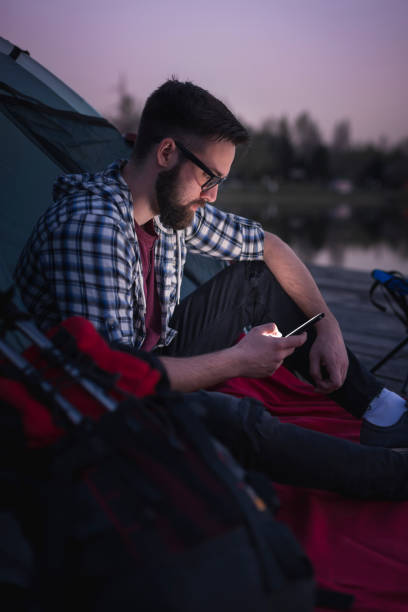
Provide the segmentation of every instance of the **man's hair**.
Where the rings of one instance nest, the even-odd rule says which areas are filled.
[[[181,82],[173,78],[167,81],[152,93],[147,100],[141,116],[137,137],[134,148],[134,156],[140,160],[145,158],[150,151],[153,145],[167,137],[180,138],[192,138],[196,137],[221,141],[226,140],[236,145],[246,143],[249,138],[248,132],[227,107],[224,103],[202,88],[190,82]]]

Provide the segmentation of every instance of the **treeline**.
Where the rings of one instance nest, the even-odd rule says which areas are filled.
[[[399,189],[408,186],[408,137],[396,146],[388,148],[385,144],[356,145],[352,143],[350,122],[346,120],[340,121],[335,126],[331,143],[325,143],[317,124],[308,113],[303,112],[291,123],[285,118],[266,121],[259,130],[251,130],[251,144],[247,151],[237,159],[234,169],[234,175],[245,181],[256,181],[267,177],[281,181],[310,181],[327,182],[337,179],[348,179],[353,185],[368,188],[383,187],[391,189]]]
[[[318,125],[308,112],[303,112],[291,123],[287,118],[269,119],[258,129],[248,128],[251,135],[251,144],[238,155],[233,167],[232,177],[247,182],[265,181],[294,182],[302,181],[327,183],[339,179],[348,180],[353,186],[372,189],[373,188],[401,189],[408,187],[408,137],[393,147],[387,147],[386,143],[359,145],[353,144],[351,136],[351,126],[348,120],[339,121],[335,126],[331,143],[326,143],[323,139]],[[115,112],[109,118],[122,133],[137,131],[140,114],[140,106],[135,97],[129,94],[123,81],[118,86],[118,101]]]

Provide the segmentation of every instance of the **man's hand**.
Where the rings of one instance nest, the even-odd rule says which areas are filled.
[[[327,394],[334,391],[343,385],[348,369],[348,358],[342,335],[338,324],[334,317],[330,317],[318,323],[317,328],[317,336],[310,351],[310,373],[316,385],[315,391]]]
[[[255,327],[235,345],[217,352],[188,357],[169,357],[163,356],[159,357],[165,368],[172,388],[184,392],[194,391],[199,389],[211,387],[230,378],[240,376],[260,378],[272,375],[282,363],[284,359],[305,342],[307,337],[306,333],[286,338],[273,336],[277,329],[275,323],[271,323]]]
[[[238,371],[237,376],[255,377],[257,378],[266,377],[273,374],[286,358],[305,342],[307,337],[306,333],[299,335],[294,335],[287,338],[273,336],[277,329],[275,323],[269,323],[252,328],[248,334],[242,338],[240,342],[230,349],[235,352],[235,358],[238,358]]]

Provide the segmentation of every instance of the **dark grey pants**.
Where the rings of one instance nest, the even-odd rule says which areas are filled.
[[[186,396],[205,423],[209,431],[228,447],[244,467],[262,471],[276,482],[328,490],[363,499],[381,499],[408,500],[408,455],[401,455],[391,450],[364,446],[289,424],[282,423],[268,412],[260,402],[249,398],[238,399],[226,394],[200,391]],[[262,262],[234,263],[181,302],[175,311],[172,324],[179,332],[177,338],[166,350],[166,354],[177,356],[189,356],[209,352],[230,346],[236,341],[244,326],[275,321],[284,334],[304,321],[306,317],[287,294]],[[356,417],[361,417],[372,398],[379,394],[383,387],[349,350],[350,365],[344,385],[330,397]],[[306,343],[285,360],[285,366],[309,379],[309,351],[315,335],[312,329]]]
[[[282,288],[263,262],[237,262],[228,267],[183,300],[176,308],[170,325],[178,330],[178,335],[169,347],[165,348],[164,354],[176,356],[190,356],[222,349],[233,345],[245,326],[253,326],[273,321],[277,323],[280,330],[285,334],[303,322],[308,318],[304,314]],[[341,388],[329,396],[356,417],[361,417],[374,397],[380,393],[383,387],[379,381],[361,364],[352,352],[348,350],[349,358],[349,368],[345,382]],[[285,360],[285,366],[311,382],[309,371],[309,352],[315,336],[313,328],[308,334],[308,341]]]
[[[232,453],[244,468],[263,472],[276,482],[337,492],[346,496],[362,499],[385,500],[408,500],[408,456],[386,449],[364,446],[289,424],[282,423],[268,412],[259,401],[249,398],[240,399],[223,393],[199,391],[185,395],[186,400],[203,421],[209,432],[222,442]]]

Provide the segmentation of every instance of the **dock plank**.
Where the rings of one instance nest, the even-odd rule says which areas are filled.
[[[369,292],[372,282],[372,278],[368,272],[351,270],[327,266],[310,265],[309,267],[326,301],[339,322],[346,342],[351,349],[368,368],[372,367],[400,341],[408,334],[402,324],[392,312],[382,312],[373,306],[369,298]],[[408,373],[408,344],[402,350],[379,369],[376,374],[382,382],[395,391],[400,391]]]

